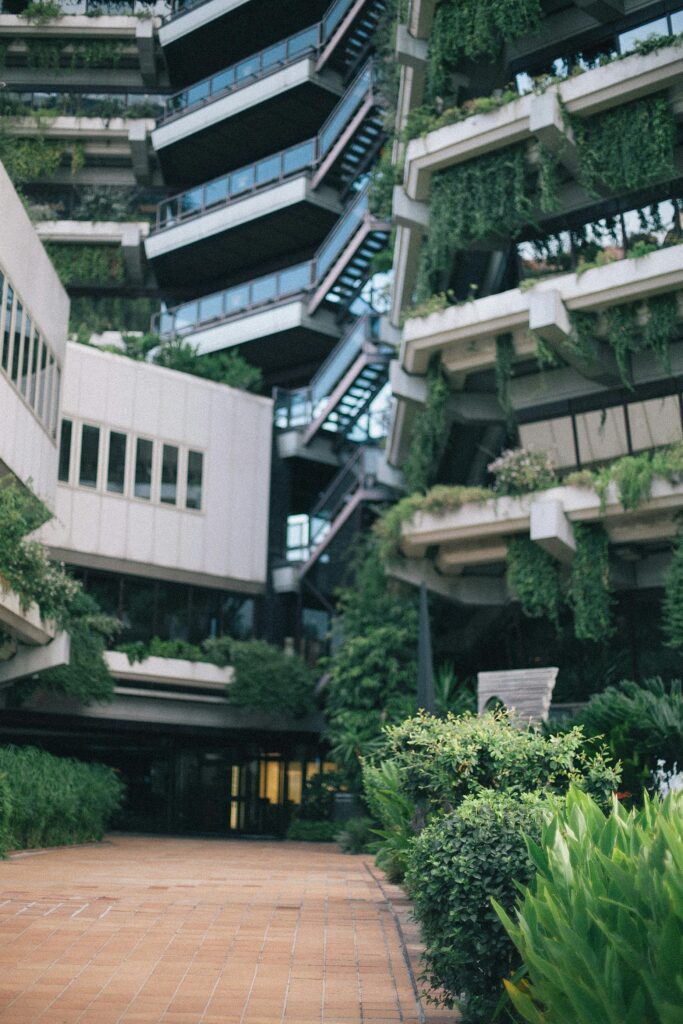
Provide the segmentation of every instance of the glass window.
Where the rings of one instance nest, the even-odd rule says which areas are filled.
[[[653,36],[668,35],[669,30],[666,16],[632,29],[619,35],[618,40],[620,53],[624,54],[630,52],[638,42],[642,42]]]
[[[42,420],[44,416],[45,405],[47,390],[47,369],[48,353],[46,344],[43,340],[41,343],[40,363],[39,386],[38,408],[37,409],[38,415]]]
[[[22,341],[23,308],[21,303],[17,300],[15,309],[14,328],[14,346],[12,356],[12,360],[11,377],[14,382],[18,383],[19,370],[20,364]]]
[[[147,500],[151,498],[152,465],[153,453],[153,442],[142,438],[138,438],[136,448],[135,477],[134,492],[135,496]]]
[[[45,406],[44,421],[48,429],[52,421],[53,398],[55,367],[55,360],[52,354],[48,352],[48,362],[46,370],[45,391]]]
[[[125,486],[125,474],[127,434],[112,431],[109,435],[109,447],[107,477],[107,491],[123,495]]]
[[[202,501],[203,454],[195,451],[188,452],[187,477],[186,507],[192,509],[202,509]]]
[[[672,34],[677,35],[683,32],[683,9],[671,14],[671,30]]]
[[[213,205],[225,202],[228,197],[228,178],[224,177],[205,186],[205,204],[208,208]]]
[[[34,409],[36,407],[37,397],[38,373],[38,368],[40,349],[42,342],[40,336],[36,330],[34,337],[32,352],[30,375],[29,390],[28,398],[31,405]]]
[[[24,329],[23,333],[24,337],[24,342],[22,358],[20,388],[22,395],[28,396],[28,383],[29,371],[31,359],[32,331],[31,319],[27,312],[25,316]]]
[[[53,401],[51,413],[51,418],[49,424],[49,429],[52,436],[56,439],[57,433],[57,426],[61,385],[61,371],[58,365],[55,365],[53,393]]]
[[[175,505],[177,500],[178,456],[178,448],[174,446],[163,444],[161,487],[161,502]]]
[[[8,281],[5,302],[5,315],[3,335],[2,360],[2,368],[8,372],[10,362],[11,334],[11,329],[12,309],[14,301],[14,292],[12,287]]]
[[[72,421],[64,419],[61,425],[61,432],[58,471],[58,480],[62,482],[68,482],[70,473],[71,442],[72,440]]]
[[[79,479],[80,485],[95,488],[97,484],[99,453],[99,445],[100,431],[99,427],[83,424],[82,428]]]
[[[254,187],[255,171],[254,166],[249,166],[232,173],[230,177],[230,195],[237,195]]]

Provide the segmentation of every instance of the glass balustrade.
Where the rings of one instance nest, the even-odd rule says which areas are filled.
[[[162,203],[158,209],[156,231],[170,227],[181,221],[227,203],[234,199],[312,167],[315,163],[316,140],[312,139],[281,152],[234,171],[217,179],[189,190]]]
[[[168,99],[162,121],[170,118],[225,95],[234,90],[241,88],[316,49],[319,44],[320,27],[316,24],[241,61],[203,80],[174,95]]]
[[[187,336],[212,323],[227,319],[240,312],[276,301],[309,290],[311,283],[311,262],[305,262],[275,273],[246,282],[189,302],[168,310],[163,310],[155,317],[153,327],[162,339]]]
[[[356,233],[363,222],[368,209],[368,191],[366,186],[361,192],[348,209],[319,249],[315,259],[316,267],[316,280],[321,281],[350,240]]]
[[[372,83],[372,68],[369,64],[358,76],[349,89],[342,100],[332,112],[319,133],[318,139],[319,157],[323,157],[328,153],[357,108],[360,106]]]
[[[330,37],[352,5],[355,0],[335,0],[324,15],[322,23],[323,29],[323,38],[326,42]]]

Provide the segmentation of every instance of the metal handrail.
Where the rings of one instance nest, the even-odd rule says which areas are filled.
[[[316,139],[311,139],[252,163],[174,196],[158,205],[155,232],[165,230],[181,222],[201,215],[220,206],[224,206],[237,199],[311,169],[316,163]]]
[[[164,113],[158,121],[159,126],[222,97],[247,86],[260,79],[272,74],[291,63],[302,58],[307,52],[317,52],[321,39],[321,23],[317,23],[282,41],[265,48],[257,53],[205,78],[167,98]]]
[[[180,222],[191,219],[266,187],[312,169],[326,156],[372,88],[373,78],[373,64],[368,62],[327,119],[318,135],[313,138],[178,194],[157,205],[156,223],[152,233],[168,229]]]
[[[159,312],[152,318],[152,329],[163,339],[182,337],[193,333],[198,329],[218,324],[250,310],[269,305],[308,291],[311,285],[312,263],[306,262],[286,269],[252,280]]]

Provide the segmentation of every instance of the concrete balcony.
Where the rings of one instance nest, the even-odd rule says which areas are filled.
[[[16,15],[0,14],[0,36],[7,45],[3,78],[9,88],[25,88],[34,85],[65,87],[137,87],[156,84],[162,86],[168,83],[158,61],[154,19],[144,19],[126,15],[89,17],[85,15],[65,14],[57,20],[41,25]],[[68,60],[73,40],[86,41],[111,42],[121,47],[116,67],[71,67]],[[28,66],[26,38],[58,42],[64,41],[66,67],[35,68]]]
[[[203,691],[224,697],[226,687],[233,679],[234,671],[231,667],[219,668],[213,664],[153,656],[138,662],[131,662],[126,653],[118,651],[106,651],[105,658],[108,668],[116,680],[126,684],[124,692],[130,694],[132,689],[148,692],[152,689],[160,699],[166,691],[172,693],[175,698],[178,691],[197,693]]]
[[[680,88],[683,84],[683,45],[664,47],[646,56],[634,55],[568,79],[538,95],[529,94],[486,114],[476,114],[463,121],[438,129],[408,143],[403,188],[396,191],[394,209],[397,231],[392,321],[398,323],[401,311],[408,305],[414,288],[422,239],[429,222],[428,201],[433,174],[511,145],[528,143],[530,163],[534,162],[536,145],[541,144],[554,153],[567,179],[560,192],[561,212],[568,214],[596,204],[594,199],[577,183],[578,158],[571,131],[565,123],[563,111],[573,117],[586,118],[655,93],[668,93],[674,114],[678,118],[683,111]],[[534,221],[547,222],[551,216],[534,210]],[[677,150],[676,159],[679,164],[682,156]]]
[[[165,113],[152,137],[159,161],[168,177],[179,184],[192,184],[311,137],[331,112],[343,92],[340,77],[333,73],[316,71],[316,58],[320,27],[315,25],[197,83],[167,99]],[[201,152],[201,161],[197,160],[198,146]]]
[[[612,545],[627,545],[632,549],[628,561],[616,561],[612,568],[613,586],[626,588],[662,586],[668,556],[649,552],[646,545],[670,542],[677,534],[677,517],[683,507],[683,485],[656,478],[650,496],[636,510],[624,511],[614,484],[610,484],[604,505],[593,488],[562,486],[519,497],[502,497],[463,505],[458,511],[439,514],[419,512],[401,528],[400,558],[388,569],[391,575],[412,583],[425,582],[430,589],[463,604],[502,604],[510,599],[503,575],[508,540],[515,536],[527,536],[562,563],[571,563],[574,553],[572,523],[602,523]]]
[[[272,374],[277,381],[306,379],[339,340],[340,329],[333,314],[327,310],[319,310],[313,315],[308,312],[308,293],[312,285],[313,265],[308,262],[224,290],[162,312],[154,322],[163,340],[179,337],[187,338],[202,354],[243,345],[250,361],[260,366],[267,378]]]
[[[278,42],[320,20],[328,4],[325,0],[290,0],[286,4],[279,0],[192,0],[188,3],[178,3],[170,17],[165,19],[159,31],[159,39],[173,83],[179,86],[186,85],[256,52],[262,47]]]
[[[43,221],[36,224],[36,230],[41,241],[64,244],[120,247],[126,286],[143,287],[148,281],[148,274],[144,252],[144,241],[149,231],[149,222],[109,222],[65,221]],[[98,290],[120,287],[122,282],[112,281],[96,281],[92,286]],[[79,286],[84,286],[86,282],[77,282]]]

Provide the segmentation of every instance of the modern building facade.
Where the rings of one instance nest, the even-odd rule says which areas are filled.
[[[36,308],[35,323],[55,323],[57,349],[44,344],[47,373],[60,393],[25,426],[13,415],[28,460],[2,436],[0,457],[21,481],[47,497],[55,517],[38,532],[52,557],[64,562],[123,628],[122,640],[179,639],[195,643],[220,634],[284,643],[310,658],[322,651],[349,538],[394,492],[398,477],[380,456],[374,403],[386,387],[391,345],[363,291],[391,228],[370,210],[367,178],[387,134],[372,62],[373,34],[386,5],[380,0],[310,0],[284,5],[254,0],[169,6],[64,4],[61,18],[27,18],[24,4],[6,0],[0,11],[2,70],[0,154],[34,221],[32,227],[8,180],[1,205],[21,220],[21,229],[0,235],[0,249],[50,267],[42,242],[69,295],[50,277],[62,303],[50,321]],[[324,763],[319,717],[295,721],[233,709],[224,698],[231,670],[164,657],[132,663],[119,651],[106,654],[117,688],[112,704],[82,706],[44,694],[1,712],[1,740],[40,743],[53,751],[108,761],[129,781],[124,825],[152,830],[257,833],[281,832],[308,776]],[[188,343],[202,356],[234,350],[262,371],[265,395],[256,395],[118,354],[123,335],[152,331],[161,345]],[[13,370],[11,351],[3,380],[30,412],[34,384]],[[21,677],[16,655],[6,662],[5,683]],[[15,272],[10,295],[32,297]],[[41,447],[30,438],[40,428],[45,465],[34,463]],[[6,317],[10,332],[21,316],[21,305]],[[43,359],[37,339],[30,358]]]
[[[413,582],[423,581],[454,604],[453,635],[462,666],[496,669],[549,664],[560,666],[557,688],[565,699],[579,699],[613,679],[674,671],[678,657],[664,647],[660,609],[682,493],[678,476],[657,477],[639,507],[629,506],[615,482],[599,495],[588,470],[608,471],[622,458],[664,450],[682,440],[680,311],[681,243],[679,132],[683,14],[679,4],[565,2],[525,6],[530,17],[541,16],[526,33],[498,37],[499,55],[469,52],[465,27],[460,42],[446,41],[446,1],[412,0],[405,23],[398,26],[396,57],[401,66],[394,154],[400,177],[393,201],[396,236],[391,322],[400,332],[400,355],[391,368],[393,416],[387,450],[390,463],[405,467],[435,378],[446,381],[449,397],[444,419],[444,442],[429,482],[483,487],[492,483],[486,467],[505,447],[547,451],[558,473],[557,487],[515,497],[493,497],[447,511],[419,512],[403,524],[398,555],[391,572]],[[563,641],[550,623],[523,617],[505,571],[512,543],[522,538],[549,552],[566,579],[576,556],[577,525],[591,524],[606,535],[615,635],[602,643],[578,641],[567,624]],[[450,55],[440,65],[433,54]]]

